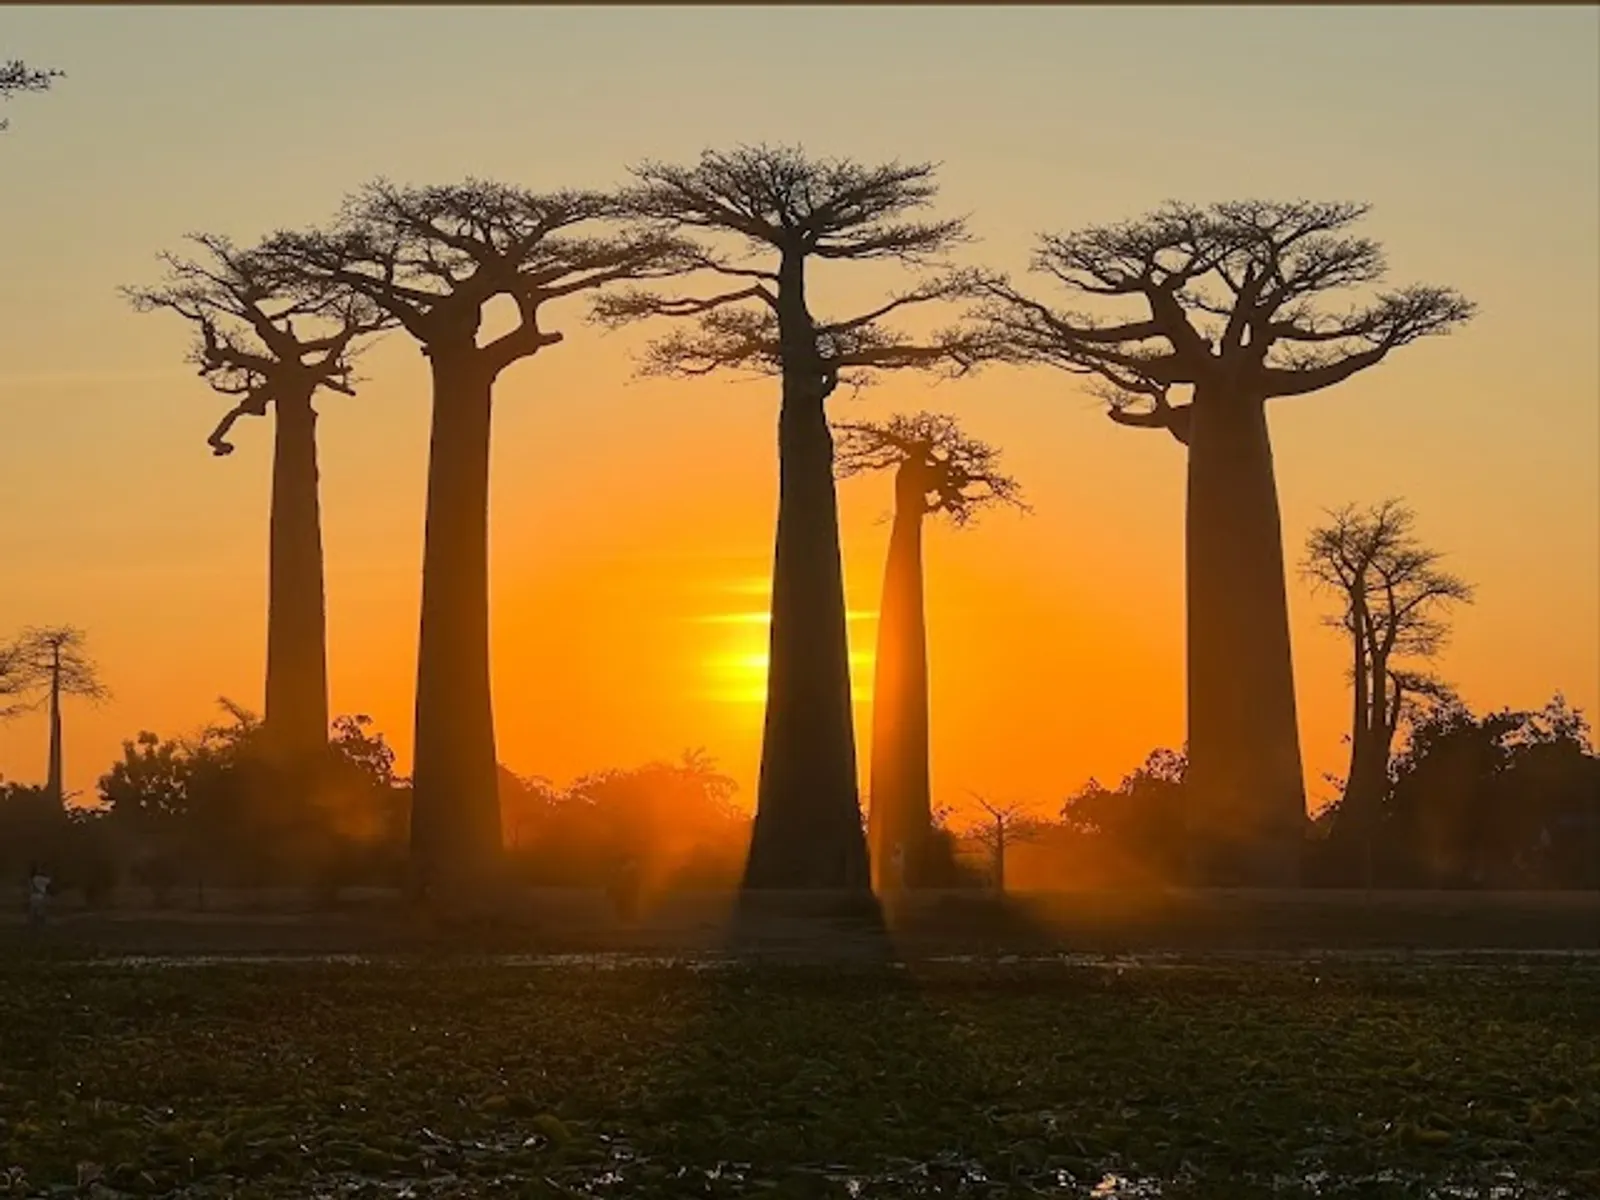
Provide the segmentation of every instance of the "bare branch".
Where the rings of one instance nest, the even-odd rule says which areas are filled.
[[[694,267],[694,247],[659,230],[645,229],[620,237],[576,231],[618,215],[617,201],[600,193],[580,191],[537,193],[515,186],[473,179],[447,186],[403,187],[380,178],[348,198],[337,221],[327,230],[273,235],[265,251],[278,268],[310,293],[358,297],[407,330],[429,356],[446,348],[451,354],[474,355],[492,373],[559,341],[560,334],[541,328],[540,313],[547,302],[621,282],[679,273]],[[476,341],[485,305],[498,295],[514,299],[521,319],[518,328],[479,348]]]
[[[39,69],[30,67],[22,60],[13,59],[0,63],[0,103],[20,94],[39,93],[49,90],[55,79],[64,78],[64,72],[51,68]],[[8,120],[0,118],[0,132],[9,126]]]

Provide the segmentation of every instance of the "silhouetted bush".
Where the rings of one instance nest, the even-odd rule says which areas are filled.
[[[740,879],[749,838],[750,818],[731,803],[737,786],[704,753],[692,752],[675,764],[653,763],[629,770],[611,770],[584,776],[562,790],[544,778],[520,778],[501,768],[502,821],[516,879],[539,886],[609,886],[630,875],[641,892],[652,893],[671,888],[697,889],[734,887]]]

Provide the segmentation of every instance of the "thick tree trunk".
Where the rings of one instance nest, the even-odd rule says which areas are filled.
[[[1197,874],[1208,882],[1266,886],[1297,884],[1305,817],[1303,776],[1298,736],[1280,519],[1264,403],[1251,397],[1203,392],[1195,396],[1189,452],[1187,512],[1187,629],[1190,822]]]
[[[779,422],[780,490],[774,561],[766,710],[757,807],[744,879],[746,889],[869,889],[870,883],[865,837],[861,825],[837,504],[832,466],[833,445],[824,410],[826,387],[816,357],[814,334],[805,308],[802,263],[797,255],[783,264],[780,280],[780,326],[784,359],[783,396]]]
[[[275,432],[270,525],[268,622],[264,736],[270,755],[281,765],[301,765],[315,761],[327,744],[329,719],[324,569],[321,534],[316,438],[316,415],[309,395],[291,398],[280,395],[275,403]]]
[[[487,530],[492,378],[465,352],[455,357],[436,353],[432,361],[434,394],[427,497],[415,726],[411,844],[415,880],[423,890],[478,888],[492,883],[499,864],[501,836],[489,663]]]
[[[910,461],[898,468],[896,513],[890,540],[878,623],[869,796],[869,839],[875,887],[879,892],[921,883],[931,828],[929,702],[922,555],[924,492],[914,474],[919,464]]]
[[[46,794],[57,805],[64,805],[63,750],[60,678],[61,674],[60,647],[52,647],[52,661],[49,702],[49,735]]]

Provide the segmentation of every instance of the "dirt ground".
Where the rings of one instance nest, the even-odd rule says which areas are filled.
[[[42,929],[29,929],[19,904],[0,914],[0,954],[35,948],[70,954],[171,955],[299,955],[419,953],[735,955],[800,959],[910,959],[969,954],[1261,954],[1543,951],[1600,953],[1600,892],[1532,893],[1297,891],[1034,892],[995,897],[951,892],[922,894],[881,904],[833,894],[769,893],[743,900],[731,894],[684,893],[646,899],[635,914],[621,914],[603,891],[525,891],[476,916],[445,916],[408,907],[396,893],[369,891],[347,894],[335,907],[318,909],[294,892],[213,892],[156,909],[145,895],[124,894],[100,912],[60,905]]]

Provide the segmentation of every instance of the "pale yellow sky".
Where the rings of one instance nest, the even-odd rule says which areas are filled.
[[[68,781],[85,791],[139,728],[181,733],[210,718],[218,693],[259,706],[264,626],[268,424],[248,422],[226,461],[205,449],[219,404],[183,364],[184,329],[127,311],[115,287],[153,278],[155,253],[196,228],[248,237],[326,218],[343,192],[380,173],[408,183],[494,176],[540,188],[608,184],[640,157],[679,159],[742,140],[801,141],[817,153],[939,160],[946,212],[972,214],[975,261],[1020,271],[1034,232],[1133,216],[1165,200],[1303,196],[1369,200],[1396,279],[1450,283],[1480,302],[1481,316],[1461,334],[1420,344],[1333,393],[1276,403],[1272,418],[1289,554],[1324,508],[1401,494],[1419,511],[1419,528],[1479,590],[1439,668],[1478,706],[1538,705],[1557,687],[1591,711],[1600,701],[1600,22],[1595,8],[1426,8],[1295,9],[7,8],[0,52],[69,72],[51,94],[14,99],[0,143],[0,246],[9,286],[0,291],[0,631],[55,621],[85,626],[116,699],[67,714]],[[560,777],[706,745],[750,791],[756,761],[760,706],[729,699],[759,686],[760,623],[703,618],[760,611],[773,534],[775,394],[768,383],[634,381],[635,338],[590,332],[572,309],[565,344],[506,375],[496,413],[492,572],[496,709],[502,756],[515,769]],[[1182,740],[1182,451],[1163,435],[1113,428],[1072,378],[999,369],[955,386],[897,377],[840,412],[946,407],[1003,449],[1037,509],[929,539],[936,792],[953,801],[968,787],[1052,803],[1092,773],[1115,780],[1153,746]],[[367,711],[408,754],[427,423],[425,372],[413,348],[394,338],[371,352],[361,397],[323,402],[322,440],[334,711]],[[1344,652],[1297,581],[1291,599],[1308,776],[1343,766]],[[842,485],[853,647],[869,655],[891,498],[884,478]],[[33,715],[0,727],[0,774],[42,778],[44,725]]]

